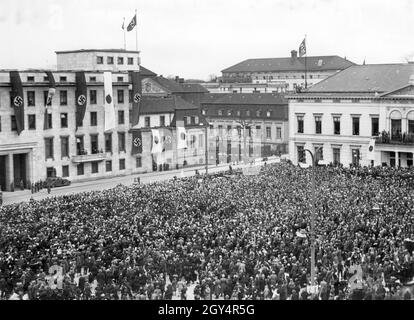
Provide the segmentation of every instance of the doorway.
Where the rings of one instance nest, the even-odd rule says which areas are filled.
[[[14,177],[14,184],[15,188],[21,187],[21,183],[22,181],[25,188],[27,185],[26,163],[27,154],[14,154],[13,157]]]
[[[2,191],[6,191],[6,157],[8,156],[0,156],[0,190]]]

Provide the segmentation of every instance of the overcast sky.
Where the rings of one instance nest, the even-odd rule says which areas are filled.
[[[391,63],[406,62],[406,58],[414,55],[414,0],[214,0],[17,0],[0,0],[0,68],[42,68],[55,66],[55,50],[97,48],[123,48],[122,20],[125,16],[128,23],[138,9],[138,47],[141,52],[142,65],[163,76],[176,75],[187,78],[207,79],[210,74],[220,75],[221,70],[249,58],[289,57],[291,49],[297,50],[306,33],[308,55],[339,55],[357,63],[362,63],[365,57],[367,63]],[[127,34],[127,49],[135,50],[135,30]]]

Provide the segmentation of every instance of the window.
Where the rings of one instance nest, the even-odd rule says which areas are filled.
[[[204,142],[203,138],[203,134],[199,134],[198,137],[198,142],[199,142],[198,146],[199,148],[203,148],[204,145],[203,140]]]
[[[92,82],[96,82],[96,77],[95,76],[93,77],[89,77],[89,81]]]
[[[120,82],[124,82],[124,77],[117,77],[117,81]]]
[[[11,130],[13,131],[17,131],[17,126],[16,119],[15,115],[11,115]]]
[[[117,91],[118,103],[124,103],[124,90],[119,90]]]
[[[298,162],[301,163],[306,163],[306,157],[305,155],[304,146],[297,146],[297,152]]]
[[[256,116],[259,117],[261,116],[261,111],[259,110],[256,111]]]
[[[123,124],[125,123],[124,115],[124,111],[123,110],[119,110],[118,113],[118,124],[122,125]]]
[[[340,148],[333,148],[333,164],[335,165],[339,165],[340,163]]]
[[[401,122],[402,117],[400,112],[396,110],[395,110],[390,114],[391,124],[391,139],[395,139],[399,140],[401,138],[402,126]]]
[[[271,117],[271,111],[267,111],[266,115],[268,118]]]
[[[271,139],[271,127],[266,127],[266,137],[267,139]]]
[[[117,60],[117,64],[119,65],[123,65],[124,63],[124,58],[122,57],[118,57]]]
[[[145,127],[150,127],[150,117],[145,117]]]
[[[83,136],[76,136],[76,149],[77,155],[81,155],[85,154],[84,145],[84,141]]]
[[[134,63],[134,58],[132,57],[128,57],[128,65],[133,65]]]
[[[251,113],[250,110],[247,110],[246,112],[246,116],[250,117]]]
[[[67,82],[67,77],[65,76],[61,76],[60,78],[60,82]]]
[[[282,131],[281,127],[277,127],[276,130],[276,137],[277,139],[281,139],[282,137]]]
[[[63,167],[62,165],[62,176],[63,178],[68,177],[69,177],[69,167],[68,165],[64,165]]]
[[[28,117],[28,124],[29,130],[36,130],[36,115],[32,114],[29,114]]]
[[[97,126],[97,112],[90,112],[90,126]]]
[[[47,105],[48,95],[48,91],[43,91],[44,99],[44,105],[46,106]]]
[[[379,118],[373,117],[371,119],[371,135],[374,136],[378,136],[379,134]]]
[[[407,115],[408,128],[408,132],[409,134],[413,134],[414,132],[414,111],[410,111]]]
[[[66,106],[67,104],[67,92],[66,90],[62,90],[61,92],[60,90],[60,105],[62,106]]]
[[[141,168],[142,166],[142,158],[141,157],[137,157],[136,160],[136,168]]]
[[[27,91],[27,98],[28,106],[35,106],[35,91]]]
[[[315,161],[317,164],[319,160],[323,160],[323,147],[315,147]]]
[[[333,117],[334,125],[334,134],[339,135],[340,133],[340,117]]]
[[[111,172],[112,170],[112,161],[110,160],[108,160],[105,162],[106,172]]]
[[[68,114],[66,113],[62,113],[60,114],[61,128],[67,128],[68,126]]]
[[[241,111],[239,110],[237,110],[236,115],[239,116],[241,115]]]
[[[61,158],[68,157],[69,157],[69,137],[65,136],[67,137],[60,137],[61,143]]]
[[[315,116],[315,133],[317,134],[321,134],[322,132],[322,116]]]
[[[119,170],[125,170],[125,159],[120,159],[119,162]]]
[[[47,175],[46,174],[47,178],[51,178],[56,176],[55,172],[56,174],[56,172],[54,167],[47,167],[47,173],[46,171]]]
[[[161,127],[165,126],[165,116],[160,116],[160,125]]]
[[[219,116],[223,115],[223,111],[222,110],[218,110],[218,115],[221,115]]]
[[[355,135],[359,135],[360,131],[359,133],[359,119],[360,121],[359,117],[352,117],[352,134]]]
[[[193,116],[191,116],[191,124],[195,124],[195,117]]]
[[[359,165],[360,155],[360,150],[358,149],[352,149],[352,163],[354,166],[358,166]]]
[[[114,58],[112,57],[107,57],[107,64],[109,65],[113,65],[114,63]]]
[[[28,76],[27,79],[28,82],[34,82],[35,78],[34,80],[34,76]]]
[[[123,132],[118,132],[118,148],[119,152],[125,152],[125,133]]]
[[[231,109],[227,110],[227,116],[231,116],[232,115],[232,111],[230,110]]]
[[[108,152],[112,152],[112,134],[110,133],[106,133],[105,136],[105,151]]]
[[[260,136],[261,134],[261,126],[256,126],[256,136]]]
[[[309,78],[312,79],[313,79],[313,75],[310,75]]]
[[[98,139],[98,135],[96,134],[92,134],[94,135],[90,135],[91,147],[91,153],[93,154],[97,154],[99,151]]]
[[[298,133],[304,133],[304,116],[300,115],[298,115],[297,118]]]
[[[218,125],[219,136],[221,136],[223,132],[223,126],[222,125]]]
[[[195,124],[199,124],[199,117],[197,116],[195,116]]]
[[[103,56],[97,56],[97,64],[103,64],[104,62]]]
[[[47,114],[47,120],[46,118],[47,124],[46,128],[48,129],[52,129],[53,127],[52,114],[50,113]]]
[[[91,172],[92,174],[97,173],[98,173],[99,169],[99,162],[95,161],[93,162],[91,162]]]
[[[351,102],[352,100],[352,103],[359,103],[360,101],[360,99],[358,98],[352,98]]]
[[[77,166],[77,173],[78,177],[80,175],[84,175],[84,163],[79,163]]]
[[[45,138],[45,159],[49,159],[49,158],[53,159],[54,158],[53,141],[53,137],[49,138]]]
[[[90,104],[97,104],[97,91],[95,90],[90,90]]]

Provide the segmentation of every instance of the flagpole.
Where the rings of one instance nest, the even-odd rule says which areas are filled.
[[[135,9],[136,27],[135,25],[136,33],[136,51],[138,51],[138,28],[137,23],[138,19],[137,18],[137,9]]]
[[[124,18],[123,28],[124,38],[124,50],[126,50],[126,36],[125,21],[125,16]]]
[[[306,33],[305,36],[305,49],[306,47],[305,56],[305,89],[307,89],[307,53],[306,38]]]

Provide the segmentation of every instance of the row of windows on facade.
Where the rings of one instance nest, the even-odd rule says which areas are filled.
[[[379,118],[375,117],[371,117],[371,136],[378,136],[379,132]],[[337,135],[341,135],[341,123],[340,116],[333,116],[333,134]],[[352,135],[360,135],[360,117],[352,117]],[[304,133],[304,115],[297,115],[297,133]],[[322,116],[315,116],[315,134],[322,134]]]
[[[227,133],[229,134],[236,128],[238,136],[241,137],[242,133],[242,128],[239,126],[235,128],[234,128],[230,125],[228,125],[227,128]],[[276,127],[276,139],[281,139],[282,137],[282,128],[280,127]],[[271,139],[271,127],[267,127],[265,128],[266,132],[265,135],[267,139]],[[256,126],[256,130],[255,135],[257,136],[261,136],[262,134],[261,130],[261,126]],[[219,136],[223,136],[223,125],[218,125],[218,132]],[[246,127],[248,134],[249,137],[252,137],[253,133],[252,132],[252,126],[247,126],[249,127]],[[212,125],[211,124],[210,128],[212,131],[214,129]]]
[[[300,145],[301,146],[297,146],[297,154],[298,162],[302,163],[306,163],[306,157],[304,149],[304,146]],[[340,158],[341,153],[339,148],[334,147],[333,149],[332,147],[333,156],[332,160],[333,159],[332,163],[335,165],[339,165],[341,163]],[[352,164],[357,165],[359,165],[359,162],[361,158],[360,150],[358,149],[351,149],[352,157]],[[322,146],[317,146],[319,147],[315,147],[315,161],[323,160],[324,159],[323,148]]]
[[[113,153],[112,138],[112,133],[107,133],[104,135],[105,139],[105,149],[102,149],[99,144],[99,134],[90,134],[90,154],[109,153]],[[44,138],[45,144],[45,159],[54,159],[54,137],[48,137]],[[61,158],[70,157],[69,142],[69,136],[60,136]],[[86,155],[89,153],[85,148],[83,135],[75,135],[76,141],[76,155]],[[126,152],[126,132],[118,132],[118,152]]]
[[[79,163],[76,167],[78,177],[85,174],[85,163]],[[113,168],[113,164],[112,160],[105,160],[105,172],[112,172]],[[91,173],[94,174],[99,173],[99,162],[91,162]],[[65,178],[70,176],[69,165],[62,165],[62,177]],[[56,174],[56,169],[53,167],[47,167],[46,170],[47,177],[54,177]],[[126,163],[125,159],[119,159],[119,171],[126,170]],[[142,161],[141,157],[136,157],[136,168],[142,168]]]
[[[35,82],[35,76],[27,76],[27,82]],[[67,76],[60,76],[59,79],[60,82],[67,82]],[[96,82],[97,80],[96,76],[93,76],[89,77],[89,82]],[[125,78],[121,76],[118,76],[117,78],[117,82],[124,82],[125,80]],[[49,82],[49,78],[48,76],[44,76],[43,79],[44,82]]]
[[[107,64],[109,65],[113,65],[115,60],[113,56],[108,56],[107,59]],[[104,64],[104,57],[102,56],[97,56],[97,64]],[[124,65],[124,57],[117,57],[117,64],[120,65]],[[134,58],[132,57],[128,57],[127,60],[127,64],[129,65],[133,65],[134,63]],[[139,58],[137,61],[138,65],[139,63]]]
[[[36,91],[26,91],[27,101],[27,106],[31,107],[36,106]],[[59,90],[59,101],[61,106],[66,106],[68,103],[68,95],[66,90]],[[97,90],[89,90],[89,96],[88,103],[92,105],[93,104],[97,104]],[[121,104],[125,103],[125,90],[119,89],[117,92],[117,103]],[[48,91],[43,91],[43,104],[46,105],[48,96]],[[133,99],[132,90],[128,90],[129,92],[129,103],[132,103]],[[13,106],[12,100],[10,106],[14,107]],[[105,97],[105,93],[103,91],[103,97]],[[10,92],[10,101],[12,96]]]
[[[230,110],[224,110],[220,109],[217,111],[217,115],[221,116],[225,115],[227,116],[231,116],[233,115],[233,111],[229,109]],[[245,112],[244,112],[247,117],[250,117],[252,113],[252,111],[250,110],[245,110]],[[256,110],[255,115],[256,113],[256,117],[261,117],[262,115],[262,111],[260,110]],[[266,117],[271,117],[272,113],[272,111],[266,111]],[[237,116],[241,116],[241,110],[237,110],[235,115]],[[207,114],[207,110],[206,109],[202,109],[202,114],[205,115]]]
[[[28,121],[28,130],[36,130],[36,115],[34,114],[27,115]],[[68,128],[68,113],[60,113],[60,128]],[[90,126],[93,127],[98,125],[98,121],[97,112],[90,112]],[[121,125],[125,124],[125,114],[123,110],[118,110],[118,124]],[[49,113],[46,120],[47,122],[45,128],[48,129],[53,129],[53,115]],[[10,115],[11,123],[11,131],[17,131],[16,115]],[[1,118],[0,116],[0,132],[2,131]],[[83,127],[82,123],[79,127]]]
[[[275,76],[267,75],[263,75],[262,78],[264,80],[284,79],[297,79],[297,78],[301,79],[305,79],[305,75],[300,75],[302,76],[298,77],[295,75],[290,75],[292,76],[286,75],[281,75]],[[244,77],[248,78],[252,76],[251,74],[228,74],[227,77]],[[307,78],[311,79],[318,78],[322,78],[322,75],[307,75]],[[257,75],[253,77],[257,80],[260,78]]]

